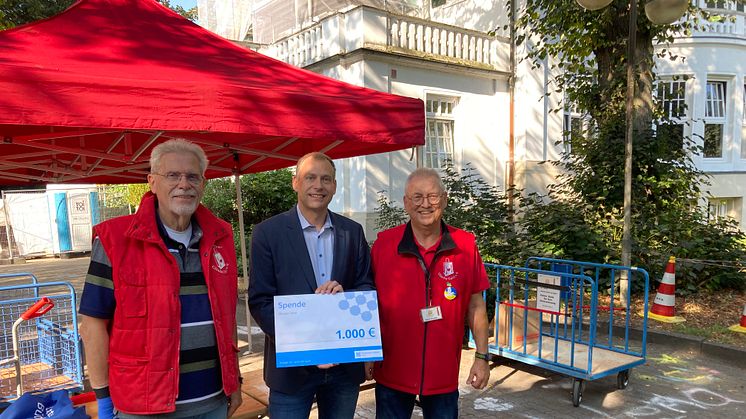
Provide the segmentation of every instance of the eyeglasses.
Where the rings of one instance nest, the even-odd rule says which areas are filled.
[[[426,195],[417,194],[408,197],[414,204],[419,206],[423,204],[426,197],[430,205],[436,205],[440,204],[442,196],[442,192],[437,194],[433,193]]]
[[[192,173],[168,172],[164,174],[158,173],[153,173],[151,174],[162,176],[168,183],[172,184],[176,184],[181,181],[182,177],[186,178],[187,182],[193,186],[200,186],[204,178],[201,175]]]

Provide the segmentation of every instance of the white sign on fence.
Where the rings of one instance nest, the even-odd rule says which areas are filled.
[[[559,312],[560,306],[560,290],[558,289],[543,287],[537,287],[537,309],[553,312]],[[545,284],[560,286],[561,284],[561,280],[560,276],[542,274],[538,274],[537,277],[538,282]]]

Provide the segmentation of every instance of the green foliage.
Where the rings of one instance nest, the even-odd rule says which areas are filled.
[[[274,171],[243,175],[240,178],[242,193],[243,212],[247,250],[250,243],[251,231],[254,225],[272,216],[289,209],[295,204],[297,199],[291,183],[292,173],[288,168]],[[236,199],[236,189],[233,178],[222,178],[208,181],[202,203],[219,217],[231,223],[234,230],[234,238],[237,254],[240,255],[240,236],[238,230],[238,209]],[[239,265],[239,272],[243,268]]]
[[[0,30],[10,28],[49,17],[59,13],[73,4],[75,0],[0,0]]]
[[[198,18],[198,14],[197,5],[189,9],[185,9],[180,5],[171,5],[170,0],[157,0],[162,4],[167,7],[171,9],[183,17],[191,21],[195,22]]]
[[[377,213],[376,226],[377,230],[384,230],[402,224],[408,220],[408,216],[403,208],[398,206],[386,196],[385,191],[378,191],[377,206],[374,211]]]
[[[577,200],[557,199],[546,202],[539,195],[532,194],[527,197],[520,199],[520,212],[522,216],[518,223],[523,237],[523,246],[519,248],[521,253],[521,261],[530,256],[540,256],[583,261],[603,262],[607,261],[610,251],[604,238],[603,223],[594,223],[590,221],[596,219],[593,206],[583,204]]]
[[[296,201],[296,195],[292,188],[292,173],[288,168],[274,171],[250,174],[240,176],[242,196],[244,223],[248,228],[268,218],[292,207]],[[238,217],[234,177],[208,180],[202,202],[219,217],[233,224],[238,224]]]
[[[526,0],[521,2],[516,21],[517,44],[526,44],[528,57],[534,67],[546,65],[558,71],[553,71],[552,89],[565,94],[566,99],[582,113],[589,113],[601,123],[613,118],[624,109],[624,93],[626,89],[626,68],[629,27],[629,0],[615,0],[607,7],[597,11],[586,11],[573,0]],[[653,38],[662,43],[672,42],[675,33],[691,31],[695,26],[696,19],[685,20],[674,25],[655,25],[648,21],[644,12],[645,0],[637,0],[638,12],[636,42],[638,97],[650,99],[652,85]],[[636,121],[636,126],[644,126],[644,121],[650,119],[652,101],[637,100],[638,116],[642,121]],[[695,16],[703,13],[691,6],[689,12]],[[676,60],[665,49],[660,54]]]
[[[47,18],[57,14],[63,11],[73,4],[76,0],[0,0],[0,30],[9,28]],[[169,0],[159,0],[160,3],[170,8],[182,16],[192,21],[197,21],[197,6],[185,10],[181,5],[171,5]]]
[[[102,216],[104,220],[116,216],[127,214],[134,212],[139,205],[142,197],[149,190],[149,186],[146,182],[139,184],[103,185],[99,186],[102,210]]]
[[[560,165],[565,173],[546,198],[532,196],[521,200],[520,234],[526,235],[527,245],[520,248],[522,252],[593,262],[620,263],[624,173],[625,106],[628,27],[628,0],[616,0],[607,8],[594,12],[582,10],[573,0],[527,0],[517,20],[518,42],[527,44],[529,59],[535,67],[547,65],[555,76],[551,82],[557,93],[563,93],[567,102],[560,106],[574,105],[579,112],[589,116],[593,129],[569,133],[572,153],[564,155]],[[655,77],[653,70],[653,41],[670,42],[675,31],[689,31],[695,27],[696,18],[673,25],[653,26],[644,15],[644,0],[638,2],[635,99],[632,179],[632,264],[646,268],[651,273],[651,280],[659,279],[670,254],[684,259],[677,265],[677,291],[692,292],[699,289],[746,288],[744,235],[727,222],[710,222],[704,209],[695,204],[702,196],[701,186],[707,183],[707,177],[692,163],[691,156],[702,151],[692,145],[691,139],[682,139],[657,106],[651,91]],[[692,7],[689,12],[695,17],[706,14]],[[660,57],[680,59],[663,50]],[[650,129],[656,123],[658,130]]]
[[[736,223],[731,220],[708,220],[704,211],[691,211],[689,215],[689,221],[683,222],[679,219],[662,222],[659,229],[648,232],[650,237],[644,243],[648,246],[645,252],[639,252],[640,264],[648,267],[653,278],[658,279],[662,277],[668,256],[674,255],[678,258],[676,268],[677,292],[684,294],[694,293],[701,290],[714,291],[727,288],[741,290],[746,288],[746,248],[743,241],[746,236],[737,227]]]

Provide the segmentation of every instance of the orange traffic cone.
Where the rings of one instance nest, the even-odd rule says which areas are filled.
[[[683,317],[675,316],[675,257],[671,256],[666,267],[666,270],[659,286],[651,309],[648,313],[648,317],[655,320],[668,323],[678,323],[686,321]]]
[[[732,325],[734,326],[729,327],[729,330],[742,333],[746,333],[746,304],[744,304],[743,310],[740,322],[740,324]]]

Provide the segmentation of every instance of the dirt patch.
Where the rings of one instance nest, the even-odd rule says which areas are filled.
[[[649,319],[648,324],[648,330],[655,331],[666,331],[704,337],[711,341],[727,344],[746,349],[746,333],[739,333],[728,330],[728,327],[739,323],[746,298],[746,292],[729,290],[710,293],[701,293],[684,297],[676,296],[675,314],[686,319],[684,323],[673,324],[665,323]],[[630,317],[631,327],[641,329],[643,320],[639,315],[643,310],[643,299],[640,295],[632,300],[633,313]],[[627,319],[621,312],[619,316],[615,314],[614,324],[623,325]],[[649,299],[649,308],[651,307],[656,293],[651,291]],[[601,305],[608,305],[608,297]],[[609,315],[599,313],[599,318]]]

